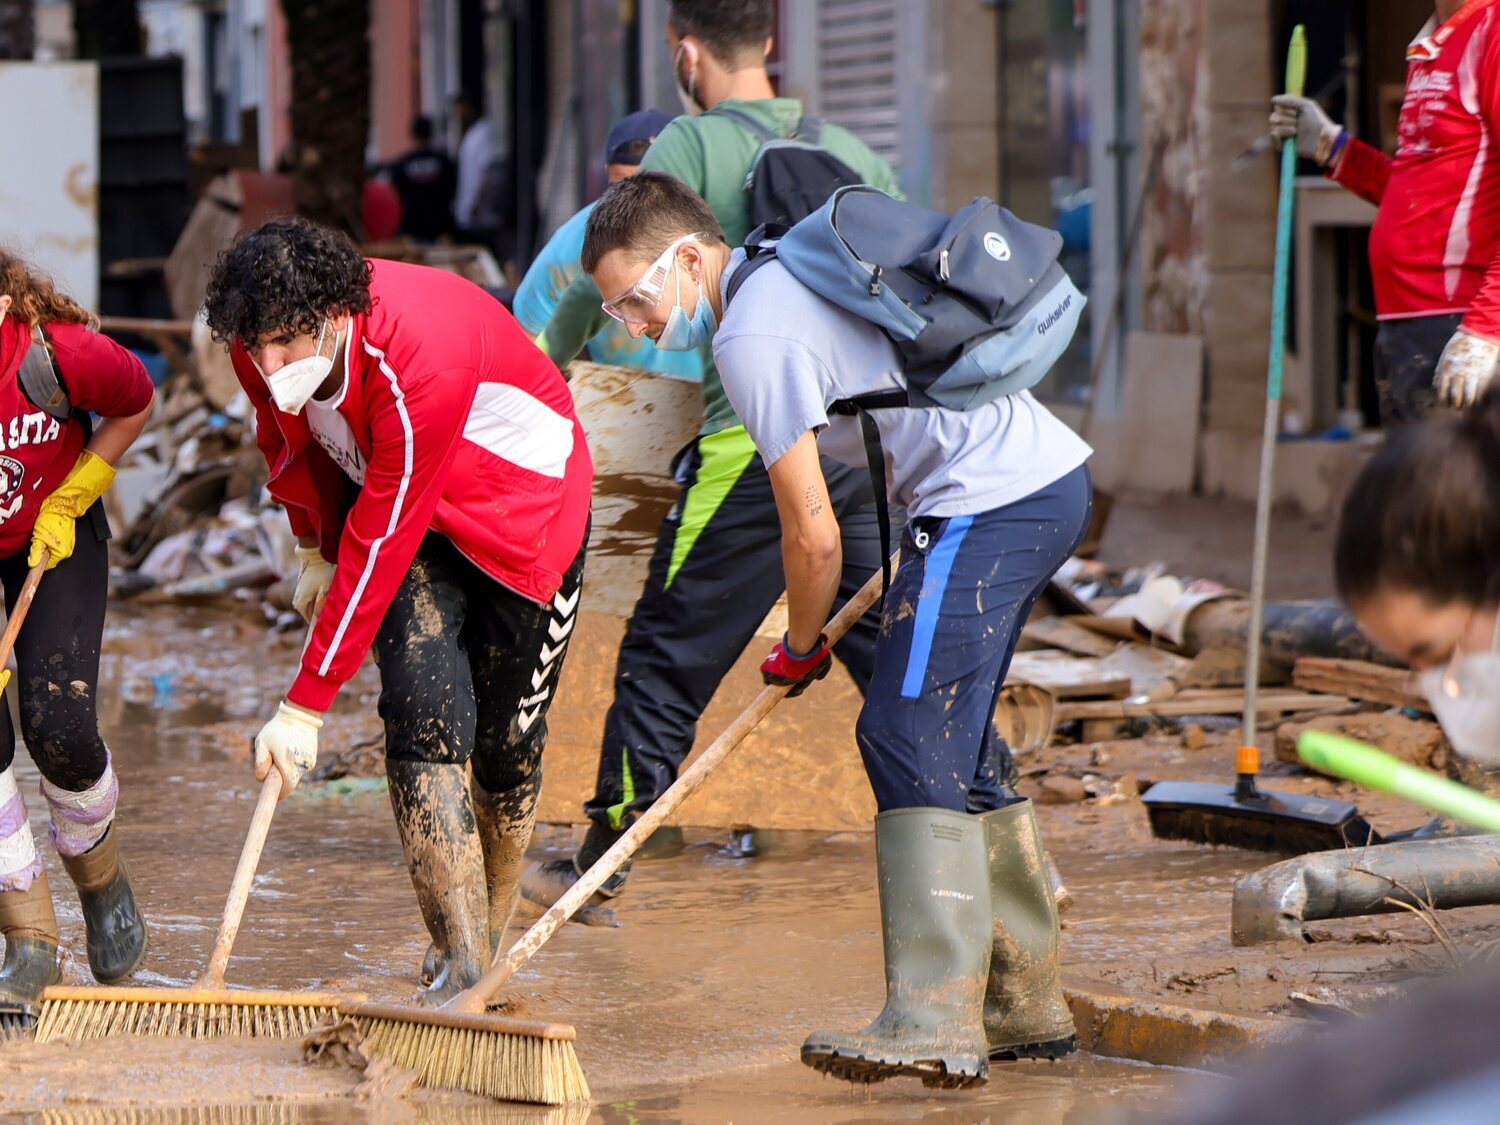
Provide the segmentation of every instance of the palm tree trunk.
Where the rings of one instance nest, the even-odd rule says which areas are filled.
[[[33,0],[0,0],[0,60],[29,60],[35,55],[35,30]]]
[[[73,26],[77,57],[81,59],[95,59],[141,55],[145,48],[137,0],[73,0]]]
[[[291,122],[296,199],[299,211],[310,218],[345,229],[360,238],[363,234],[360,214],[365,168],[365,153],[370,127],[370,67],[369,48],[370,0],[281,0],[286,19],[291,66]]]

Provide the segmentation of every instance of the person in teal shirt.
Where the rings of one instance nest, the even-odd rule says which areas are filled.
[[[559,227],[532,263],[515,295],[512,310],[521,327],[534,337],[542,337],[562,295],[582,274],[579,262],[586,224],[595,204],[589,204]],[[606,318],[601,329],[586,342],[589,356],[597,363],[642,369],[675,378],[702,382],[706,360],[703,352],[674,353],[656,350],[649,340],[633,338],[624,325]],[[606,170],[611,184],[635,174],[652,142],[673,119],[673,114],[647,109],[622,118],[609,132],[605,149]],[[539,345],[546,349],[545,339],[538,339]]]

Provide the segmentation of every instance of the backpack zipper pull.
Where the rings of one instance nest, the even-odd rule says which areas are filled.
[[[946,248],[940,252],[937,274],[939,280],[946,284],[950,276],[950,250]]]
[[[870,297],[879,297],[882,286],[881,279],[883,270],[881,266],[877,265],[873,268],[869,290]]]

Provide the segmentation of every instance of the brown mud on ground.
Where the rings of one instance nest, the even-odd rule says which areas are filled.
[[[930,1093],[910,1080],[859,1090],[816,1075],[795,1063],[800,1038],[815,1025],[856,1027],[874,1015],[883,999],[872,837],[789,832],[764,839],[765,854],[749,862],[719,855],[719,839],[691,830],[680,854],[639,864],[617,909],[621,928],[566,927],[515,979],[524,1014],[575,1023],[581,1059],[598,1099],[592,1110],[555,1113],[420,1093],[407,1100],[357,1100],[355,1075],[302,1068],[291,1045],[175,1042],[0,1046],[0,1116],[7,1120],[341,1121],[345,1120],[604,1121],[787,1120],[1089,1121],[1133,1110],[1148,1114],[1176,1100],[1180,1074],[1103,1059],[997,1066],[980,1092]],[[247,738],[287,682],[298,641],[268,637],[257,620],[228,608],[116,608],[106,639],[103,719],[123,783],[119,833],[152,926],[152,949],[137,983],[187,986],[206,956],[254,799]],[[1232,880],[1276,857],[1152,840],[1137,799],[1040,808],[1044,837],[1078,900],[1064,931],[1065,975],[1071,984],[1250,1014],[1307,1015],[1295,993],[1353,1003],[1446,956],[1417,919],[1392,915],[1312,926],[1317,944],[1286,950],[1233,950],[1228,937]],[[229,973],[231,985],[358,992],[393,1001],[410,999],[428,938],[421,925],[385,794],[365,788],[348,793],[312,788],[280,805]],[[1227,738],[1212,734],[1203,750],[1187,751],[1177,735],[1044,751],[1033,763],[1085,779],[1225,778],[1232,758]],[[377,681],[368,666],[347,691],[328,728],[331,740],[369,737]],[[66,945],[81,957],[83,932],[76,899],[46,845]],[[1500,909],[1484,908],[1444,916],[1461,942],[1474,946],[1500,932]],[[1419,818],[1389,802],[1365,802],[1380,828],[1402,827]],[[1351,795],[1348,789],[1300,776],[1272,776],[1269,785]],[[541,830],[532,855],[564,855],[573,833]],[[119,1106],[156,1107],[162,1114],[136,1118],[101,1113]],[[25,754],[18,756],[26,794],[35,793],[35,775]],[[43,802],[28,801],[40,840],[46,840]],[[77,961],[67,966],[70,982],[87,980]]]
[[[292,1044],[175,1041],[0,1045],[0,1116],[7,1120],[470,1120],[479,1121],[900,1120],[931,1114],[942,1120],[1076,1121],[1170,1102],[1179,1074],[1096,1058],[995,1067],[989,1086],[975,1092],[930,1092],[911,1080],[863,1090],[820,1077],[795,1062],[801,1038],[815,1025],[856,1027],[873,1016],[884,999],[870,835],[783,834],[752,862],[721,857],[717,840],[689,831],[687,847],[674,857],[641,863],[618,909],[620,928],[566,927],[512,983],[525,1014],[572,1022],[597,1104],[589,1111],[552,1113],[420,1092],[409,1099],[358,1101],[354,1074],[302,1067]],[[104,724],[123,784],[118,830],[152,928],[152,948],[136,984],[187,986],[207,955],[254,799],[247,736],[283,687],[298,651],[294,640],[269,638],[248,616],[226,608],[116,608],[106,636]],[[409,1000],[428,939],[417,912],[386,795],[376,789],[331,796],[313,787],[280,804],[228,974],[231,986],[359,992],[384,1000]],[[73,984],[86,982],[79,905],[46,845]],[[376,683],[368,666],[346,693],[329,731],[367,726]],[[532,855],[558,854],[572,843],[571,830],[541,830]],[[24,792],[35,793],[36,775],[24,753],[18,757]],[[44,804],[31,800],[32,825],[45,841]],[[151,1108],[147,1117],[104,1113],[122,1107]],[[129,680],[135,703],[119,690]]]

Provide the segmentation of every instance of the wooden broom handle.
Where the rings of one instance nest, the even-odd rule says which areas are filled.
[[[228,961],[246,908],[248,897],[281,793],[282,777],[279,769],[273,764],[263,784],[228,896],[215,944],[207,966],[195,983],[194,988],[215,990],[222,989]]]
[[[698,758],[510,949],[476,984],[439,1008],[438,1012],[481,1014],[513,975],[555,934],[685,800],[697,791],[717,767],[787,695],[787,686],[768,685]],[[877,572],[826,626],[829,645],[837,642],[880,597],[883,575]]]
[[[15,604],[8,617],[4,632],[0,637],[0,668],[9,660],[19,632],[36,594],[39,583],[50,561],[50,552],[43,547],[41,558],[37,565],[30,568]]]

